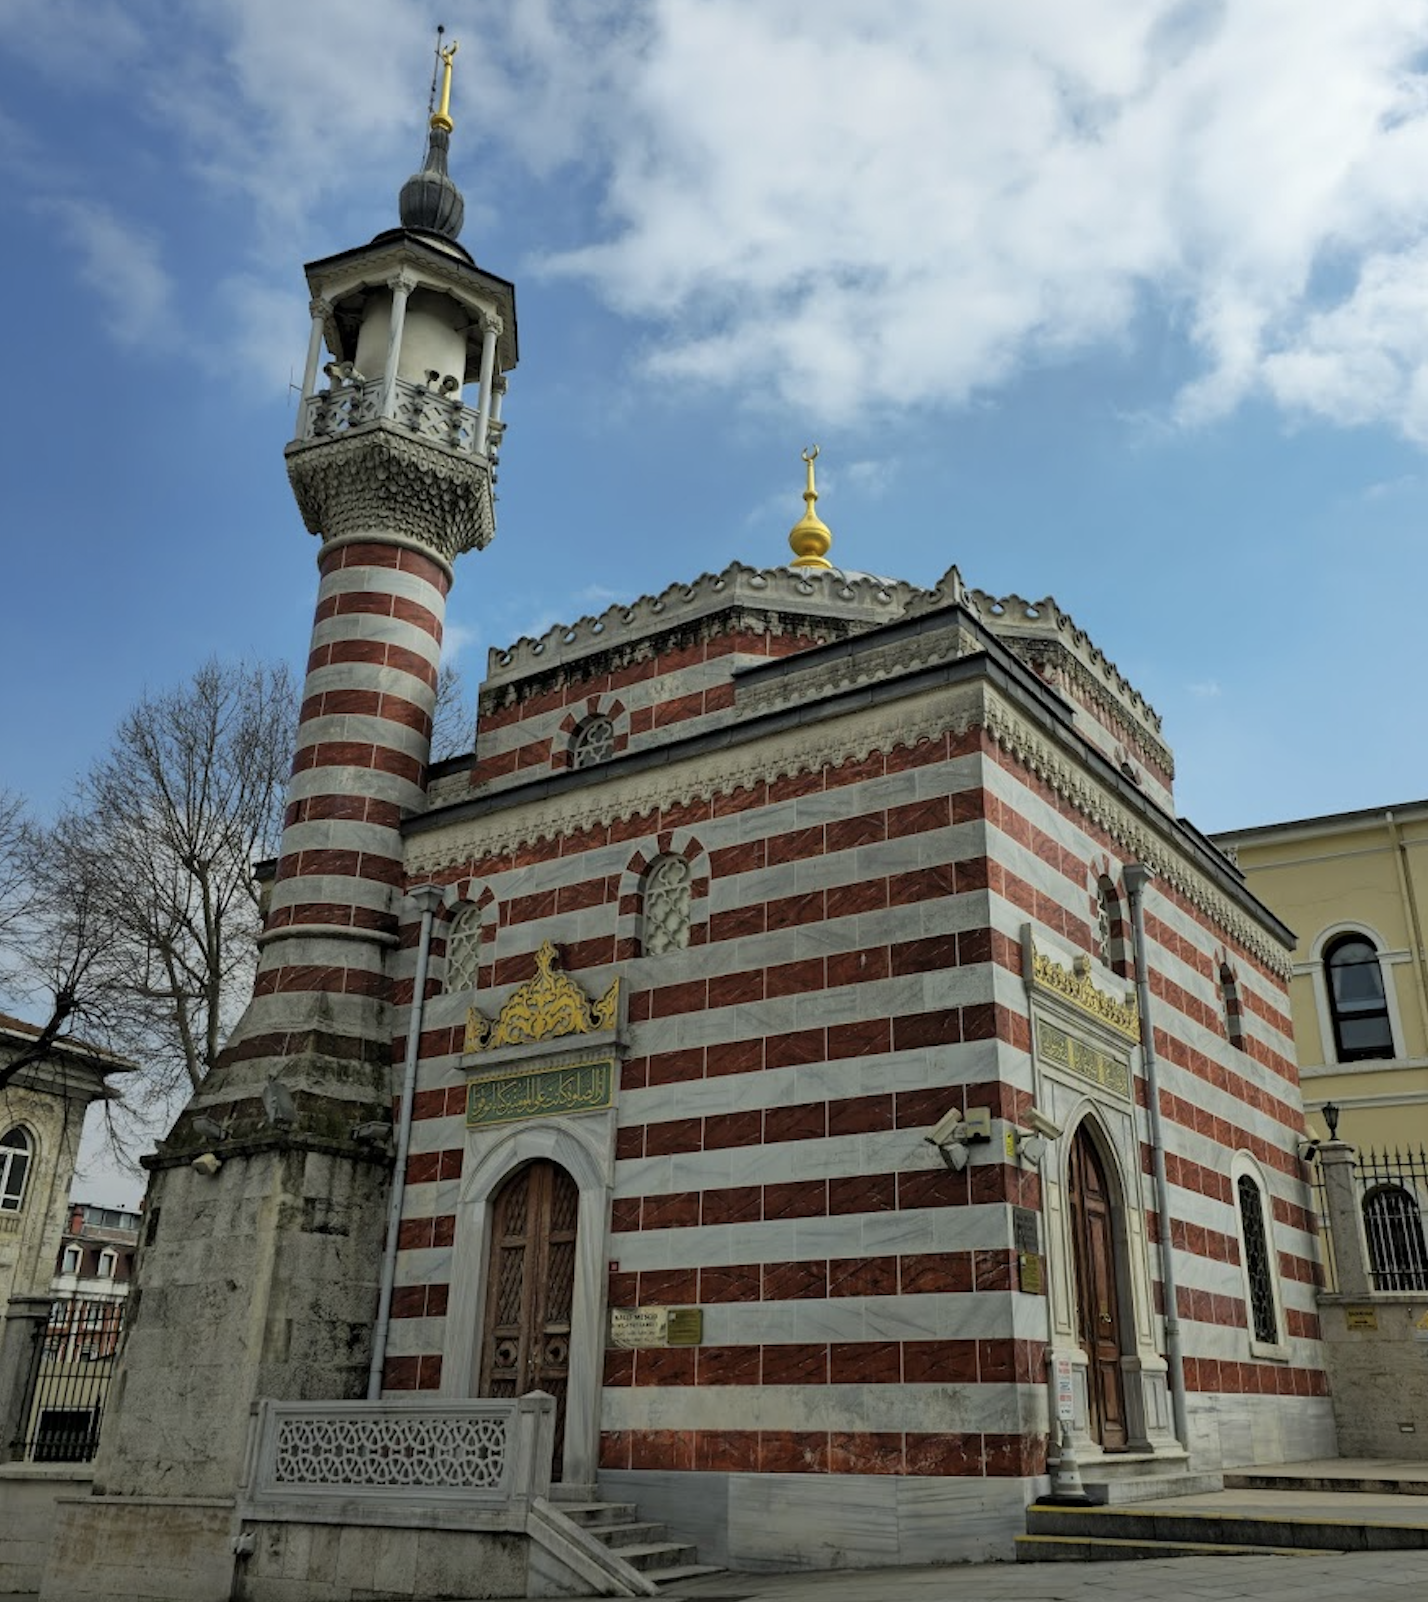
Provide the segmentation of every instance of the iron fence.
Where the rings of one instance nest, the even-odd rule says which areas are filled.
[[[20,1446],[21,1461],[74,1463],[90,1461],[95,1453],[124,1316],[123,1299],[69,1298],[54,1302],[36,1354]]]
[[[1357,1155],[1355,1174],[1371,1283],[1374,1289],[1389,1292],[1415,1292],[1428,1290],[1428,1237],[1425,1233],[1424,1216],[1428,1209],[1428,1152],[1421,1148],[1386,1152],[1363,1151]],[[1338,1283],[1322,1170],[1315,1175],[1315,1192],[1320,1220],[1320,1235],[1327,1288],[1336,1290]]]

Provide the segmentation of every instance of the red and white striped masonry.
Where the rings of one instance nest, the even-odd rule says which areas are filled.
[[[397,940],[395,899],[403,882],[401,817],[423,805],[445,604],[452,574],[441,560],[402,544],[368,539],[328,544],[318,561],[321,578],[282,843],[254,992],[255,998],[323,994],[353,998],[353,1012],[389,995],[386,952]]]

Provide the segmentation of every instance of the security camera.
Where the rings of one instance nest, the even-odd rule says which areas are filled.
[[[208,1141],[221,1141],[227,1139],[228,1131],[226,1125],[205,1114],[198,1114],[191,1121],[191,1127],[194,1133]]]
[[[959,1107],[953,1107],[942,1117],[925,1138],[929,1143],[940,1146],[952,1139],[963,1123],[963,1113]]]
[[[1024,1133],[1017,1136],[1016,1147],[1017,1155],[1023,1160],[1035,1166],[1039,1165],[1045,1155],[1049,1140],[1045,1135],[1037,1133]]]
[[[393,1131],[390,1123],[379,1120],[353,1125],[350,1131],[351,1138],[363,1144],[385,1144]]]
[[[1298,1140],[1297,1147],[1300,1160],[1307,1163],[1312,1162],[1316,1159],[1321,1143],[1318,1139],[1311,1138]]]
[[[445,394],[450,395],[461,389],[461,380],[453,374],[448,374],[441,379],[440,385],[441,391]]]
[[[1037,1107],[1033,1106],[1026,1113],[1026,1122],[1034,1132],[1049,1141],[1059,1138],[1064,1130]]]
[[[938,1151],[949,1170],[958,1174],[965,1169],[969,1161],[970,1153],[969,1148],[961,1142],[955,1140],[938,1144]]]

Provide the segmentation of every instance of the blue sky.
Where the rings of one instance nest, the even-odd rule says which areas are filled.
[[[316,554],[288,495],[281,459],[308,327],[302,262],[360,243],[395,222],[397,188],[420,159],[434,22],[459,40],[452,167],[468,198],[464,241],[482,265],[517,282],[523,358],[508,397],[497,543],[459,565],[449,640],[473,685],[490,646],[728,564],[786,561],[806,444],[819,442],[821,505],[842,563],[931,584],[954,560],[973,586],[1060,601],[1159,710],[1178,757],[1181,810],[1209,830],[1428,795],[1418,608],[1428,501],[1428,0],[1356,0],[1352,7],[1144,0],[909,0],[878,8],[859,0],[392,0],[8,0],[0,10],[0,171],[6,199],[3,531],[9,683],[0,705],[3,780],[51,809],[140,692],[179,681],[206,655],[305,658]]]

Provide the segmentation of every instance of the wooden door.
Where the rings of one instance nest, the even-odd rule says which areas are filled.
[[[1072,1142],[1069,1178],[1079,1341],[1089,1360],[1087,1381],[1090,1432],[1106,1451],[1125,1450],[1127,1442],[1122,1364],[1122,1333],[1117,1291],[1115,1231],[1112,1197],[1105,1166],[1084,1125]]]
[[[538,1388],[556,1399],[554,1478],[560,1479],[568,1383],[579,1192],[568,1172],[549,1161],[534,1161],[515,1172],[493,1197],[479,1392],[483,1396],[513,1398]]]

